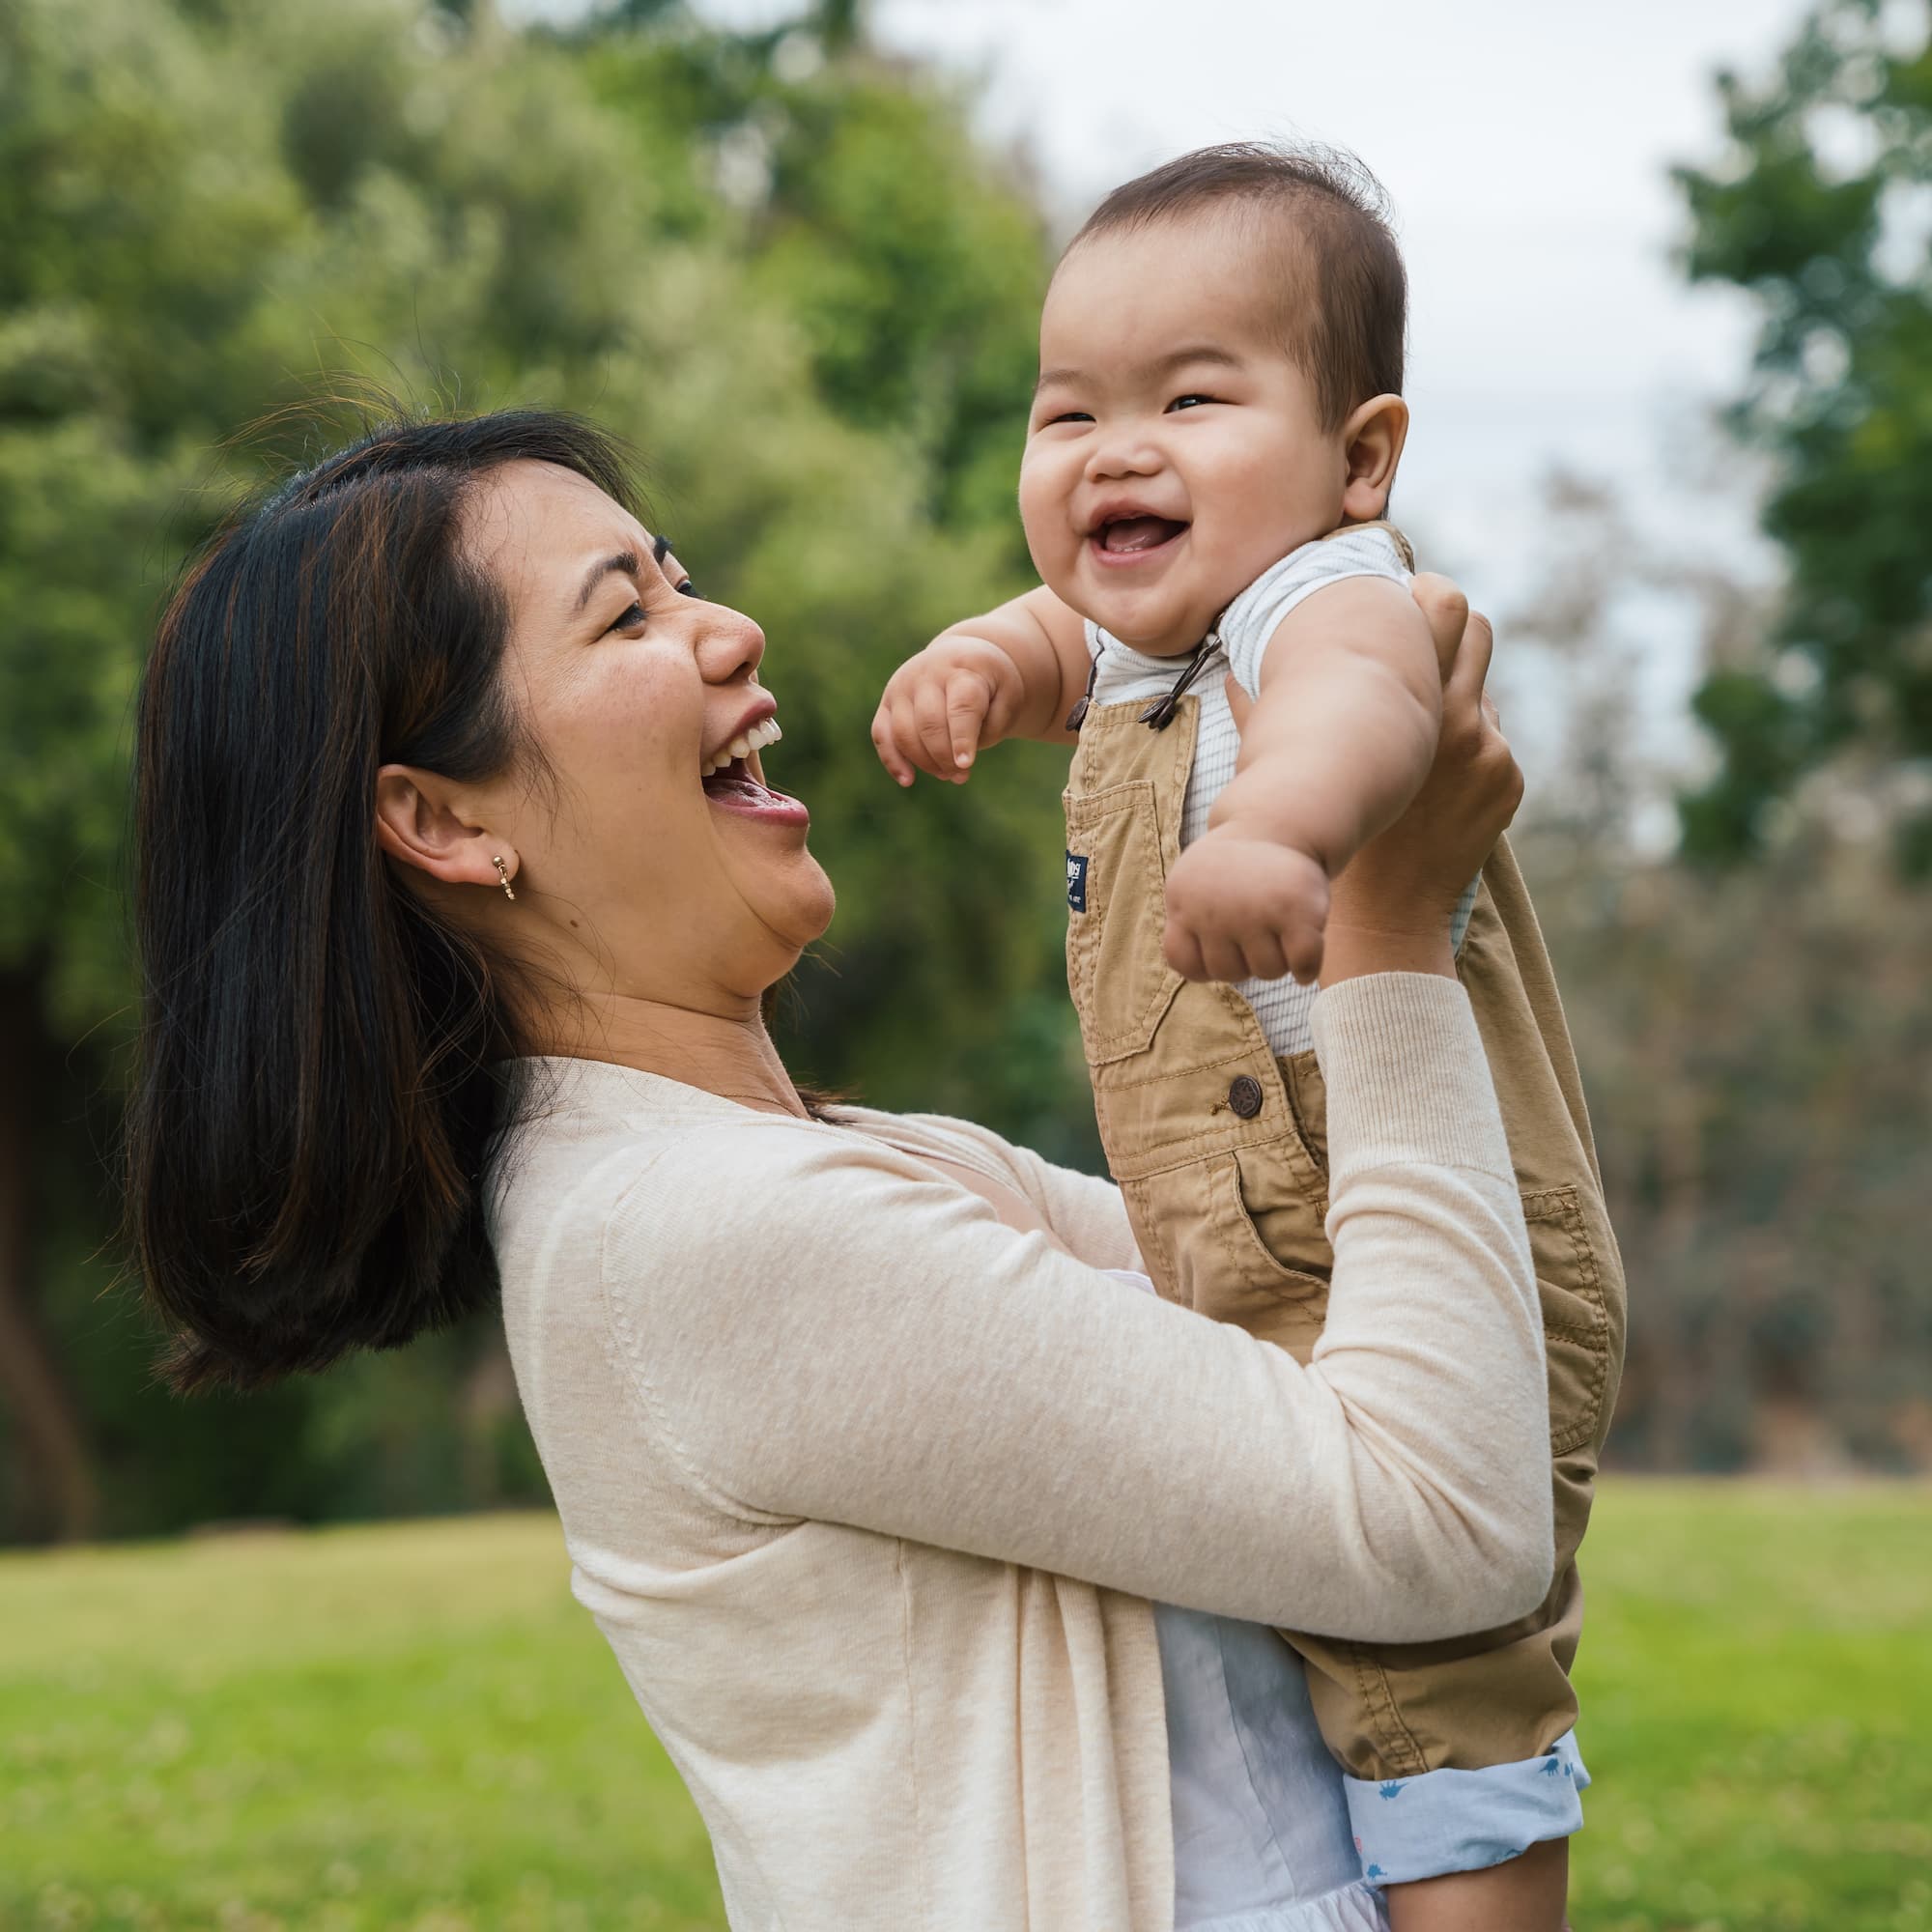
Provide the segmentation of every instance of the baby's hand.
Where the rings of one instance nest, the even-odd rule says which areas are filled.
[[[1272,980],[1292,972],[1298,981],[1312,982],[1320,969],[1329,895],[1327,873],[1319,860],[1271,838],[1252,837],[1233,824],[1208,831],[1180,854],[1168,876],[1163,952],[1170,966],[1188,980],[1236,981],[1251,978]]]
[[[916,770],[954,782],[964,782],[977,753],[999,742],[1009,729],[1025,695],[1017,668],[1006,651],[982,639],[947,632],[900,667],[888,682],[869,732],[884,767],[903,786],[912,784]]]

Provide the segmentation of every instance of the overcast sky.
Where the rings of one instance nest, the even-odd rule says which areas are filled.
[[[1612,9],[1526,0],[1381,0],[1374,6],[1276,0],[875,0],[871,28],[882,42],[983,78],[982,125],[1034,155],[1049,194],[1070,223],[1114,184],[1192,145],[1238,137],[1288,135],[1351,148],[1380,176],[1395,204],[1413,286],[1411,384],[1416,424],[1403,478],[1406,512],[1466,569],[1504,591],[1525,505],[1549,463],[1617,478],[1641,497],[1681,483],[1709,461],[1698,431],[1712,402],[1735,387],[1750,343],[1748,310],[1726,292],[1687,290],[1669,260],[1682,219],[1666,172],[1672,160],[1712,156],[1719,132],[1711,73],[1724,62],[1761,71],[1802,13],[1793,0],[1627,0]],[[785,17],[784,0],[706,0],[705,13],[736,21]]]

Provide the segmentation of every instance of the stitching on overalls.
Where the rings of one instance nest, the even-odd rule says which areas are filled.
[[[1212,1059],[1190,1061],[1182,1067],[1167,1072],[1135,1077],[1106,1079],[1108,1091],[1122,1091],[1172,1083],[1191,1072],[1209,1072],[1218,1067],[1246,1065],[1255,1059],[1252,1050],[1246,1048]]]
[[[1403,1720],[1385,1666],[1372,1651],[1351,1643],[1347,1649],[1355,1676],[1358,1700],[1375,1726],[1378,1743],[1396,1776],[1419,1776],[1428,1770],[1427,1758],[1417,1739]]]
[[[1589,1319],[1586,1327],[1544,1319],[1545,1337],[1577,1344],[1584,1352],[1587,1362],[1578,1415],[1560,1435],[1552,1416],[1550,1443],[1553,1457],[1570,1453],[1592,1441],[1598,1434],[1607,1385],[1609,1362],[1609,1321],[1602,1281],[1575,1184],[1567,1184],[1522,1195],[1525,1225],[1558,1228],[1569,1237],[1576,1287],[1563,1289],[1581,1301]]]
[[[1069,843],[1080,831],[1091,834],[1108,821],[1134,814],[1143,804],[1154,820],[1149,831],[1154,847],[1151,855],[1141,853],[1137,879],[1108,881],[1103,874],[1094,882],[1094,894],[1104,895],[1077,925],[1068,922],[1068,963],[1078,960],[1082,977],[1089,989],[1088,1006],[1094,1006],[1091,988],[1097,980],[1100,923],[1119,910],[1121,895],[1141,895],[1144,912],[1158,906],[1163,893],[1158,809],[1153,781],[1135,779],[1076,799],[1070,788],[1063,795]],[[1179,985],[1177,975],[1157,976],[1147,1003],[1130,1020],[1089,1042],[1089,1053],[1102,1059],[1124,1042],[1131,1042],[1128,1052],[1143,1050]],[[1091,810],[1094,801],[1119,800],[1105,810]],[[1130,825],[1122,842],[1125,843],[1135,828]]]

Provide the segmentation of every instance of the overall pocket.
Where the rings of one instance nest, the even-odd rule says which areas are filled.
[[[1159,943],[1165,920],[1162,850],[1151,781],[1135,781],[1089,794],[1065,794],[1069,900],[1066,951],[1069,988],[1076,1008],[1089,1065],[1097,1065],[1145,1051],[1183,980],[1164,961]]]
[[[1314,1198],[1297,1183],[1286,1149],[1277,1142],[1237,1148],[1212,1168],[1219,1219],[1235,1251],[1247,1258],[1258,1281],[1297,1299],[1306,1296],[1311,1281],[1324,1288],[1332,1272],[1332,1254],[1324,1231],[1325,1199]]]
[[[1612,1363],[1621,1355],[1621,1336],[1612,1327],[1621,1325],[1621,1312],[1610,1307],[1600,1261],[1576,1185],[1565,1185],[1522,1194],[1522,1201],[1544,1325],[1549,1399],[1551,1454],[1560,1458],[1599,1438],[1610,1387]]]
[[[1293,1266],[1262,1233],[1252,1202],[1279,1197],[1266,1177],[1286,1174],[1277,1149],[1265,1145],[1220,1153],[1188,1170],[1188,1183],[1203,1199],[1208,1242],[1193,1273],[1191,1305],[1211,1319],[1231,1322],[1305,1359],[1325,1323],[1329,1284],[1319,1222],[1309,1211],[1293,1216],[1286,1207],[1268,1213],[1270,1235],[1285,1241],[1298,1260],[1310,1246],[1307,1231],[1315,1230],[1316,1251],[1304,1255],[1311,1267]]]

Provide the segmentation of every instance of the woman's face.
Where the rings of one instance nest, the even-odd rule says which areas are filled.
[[[526,460],[501,467],[478,486],[465,513],[465,543],[507,598],[510,633],[502,668],[513,703],[558,781],[554,792],[523,772],[496,781],[478,802],[517,857],[518,916],[545,923],[582,988],[731,1013],[777,981],[829,923],[835,902],[829,879],[807,848],[808,814],[802,803],[765,788],[756,749],[707,779],[706,770],[776,714],[774,696],[756,680],[765,639],[751,618],[696,596],[681,566],[639,522],[587,479],[557,466]]]

